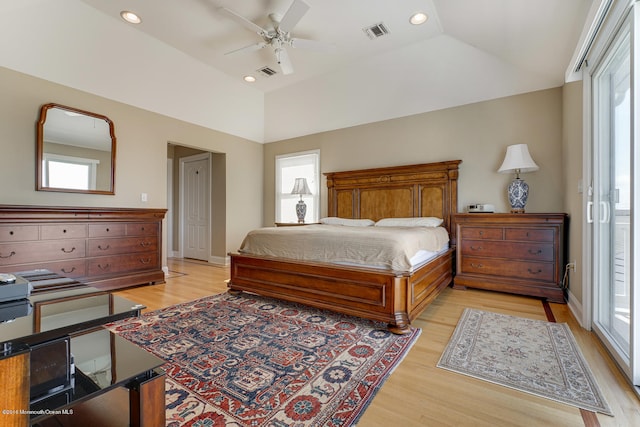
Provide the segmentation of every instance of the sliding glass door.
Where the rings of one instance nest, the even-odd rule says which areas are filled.
[[[593,329],[599,335],[630,379],[634,377],[635,340],[634,306],[633,302],[634,288],[634,272],[633,257],[635,242],[633,234],[634,216],[633,202],[634,156],[633,144],[634,136],[634,105],[635,99],[633,75],[633,26],[631,17],[619,30],[613,42],[607,50],[592,75],[593,122],[592,171],[593,178],[592,201],[589,207],[588,218],[592,225],[593,295]]]

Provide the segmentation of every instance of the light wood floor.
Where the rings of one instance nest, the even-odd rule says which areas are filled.
[[[436,365],[465,307],[471,307],[506,314],[542,320],[547,320],[541,301],[536,299],[478,290],[459,291],[448,288],[412,324],[422,329],[421,336],[406,357],[384,384],[358,423],[358,427],[423,426],[573,426],[593,425],[612,426],[640,426],[640,402],[594,335],[579,326],[565,304],[551,304],[553,314],[558,322],[568,322],[615,416],[587,414],[585,422],[579,409],[437,368]],[[148,311],[226,291],[225,280],[229,278],[228,269],[188,260],[169,259],[169,268],[171,273],[165,284],[137,288],[116,292],[119,295],[147,306]]]

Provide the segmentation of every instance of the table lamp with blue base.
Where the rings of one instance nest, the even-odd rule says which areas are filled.
[[[532,172],[540,169],[530,156],[527,144],[518,144],[509,146],[503,162],[498,172],[503,173],[515,172],[516,176],[507,188],[509,201],[511,208],[511,213],[524,213],[529,193],[529,186],[524,180],[520,178],[520,173]]]

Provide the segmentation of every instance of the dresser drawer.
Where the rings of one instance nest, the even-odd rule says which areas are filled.
[[[93,258],[88,260],[88,271],[90,276],[97,276],[115,273],[130,272],[143,270],[156,269],[160,267],[158,252],[147,252],[133,255],[123,255],[104,257]]]
[[[553,229],[535,228],[507,228],[505,231],[505,240],[527,241],[548,242],[553,242],[555,233]]]
[[[461,239],[479,239],[502,240],[503,238],[503,228],[479,227],[463,227],[461,230]]]
[[[119,223],[105,223],[101,224],[89,224],[89,237],[116,237],[125,236],[126,232],[125,224]]]
[[[87,235],[87,224],[56,224],[54,225],[41,225],[41,240],[48,240],[71,239],[78,238],[85,238]]]
[[[491,257],[515,259],[541,261],[554,261],[554,248],[552,244],[539,243],[496,241],[468,240],[463,240],[461,246],[461,252],[463,256],[472,256]]]
[[[156,223],[127,223],[126,226],[126,236],[157,236],[159,233],[159,225]]]
[[[71,259],[85,257],[86,252],[85,247],[85,240],[66,240],[64,241],[44,241],[28,243],[0,244],[0,265],[24,264],[36,261],[38,262]]]
[[[86,263],[84,259],[75,259],[67,261],[40,262],[29,264],[23,264],[0,267],[0,272],[7,273],[13,273],[41,269],[48,270],[61,276],[71,278],[78,278],[86,276]]]
[[[461,263],[462,273],[473,274],[491,275],[519,279],[550,281],[554,280],[554,263],[549,263],[526,261],[502,260],[474,257],[464,257]]]
[[[37,225],[9,225],[7,226],[0,226],[0,242],[34,241],[39,239],[39,229]]]
[[[92,257],[97,256],[115,255],[125,253],[133,253],[154,251],[158,249],[158,240],[156,236],[150,236],[148,237],[102,239],[90,239],[88,243],[88,256]]]

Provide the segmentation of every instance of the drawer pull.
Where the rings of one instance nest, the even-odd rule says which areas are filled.
[[[108,263],[103,266],[102,264],[98,264],[98,268],[101,270],[105,271],[110,269],[110,264]]]
[[[61,247],[61,251],[63,251],[65,253],[71,253],[75,251],[76,249],[77,248],[73,247],[69,250],[67,250],[63,247],[62,249]]]
[[[484,248],[481,246],[471,246],[470,249],[476,251],[482,250]]]
[[[8,256],[0,255],[0,258],[2,258],[6,259],[11,257],[15,255],[16,254],[15,251],[11,251],[11,252]]]
[[[68,271],[67,272],[66,268],[62,268],[61,270],[62,272],[67,274],[71,273],[77,269],[74,267],[72,267],[72,269]]]
[[[105,251],[110,249],[110,245],[105,246],[107,247],[102,247],[102,245],[98,245],[98,249]]]
[[[543,252],[542,251],[541,249],[536,250],[530,249],[528,250],[529,254],[535,255],[539,255]]]
[[[14,231],[10,231],[9,234],[9,235],[13,236],[14,235]]]
[[[140,258],[140,262],[143,264],[149,264],[151,262],[151,258],[148,258],[144,259]]]
[[[542,269],[538,269],[537,271],[534,271],[530,268],[528,268],[528,272],[531,274],[538,274],[542,273]]]
[[[145,247],[147,247],[151,245],[151,242],[145,241],[141,241],[140,244],[140,246]]]
[[[470,264],[472,268],[483,268],[483,264],[479,263],[481,264],[470,263],[472,264]]]

